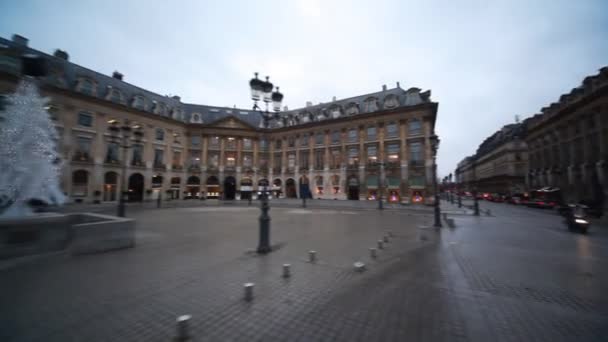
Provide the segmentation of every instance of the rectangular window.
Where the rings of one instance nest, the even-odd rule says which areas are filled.
[[[282,154],[280,153],[275,153],[273,158],[274,166],[275,170],[273,171],[276,173],[280,172],[282,167]]]
[[[163,141],[164,139],[164,130],[161,128],[157,128],[155,132],[155,136],[157,141]]]
[[[367,128],[367,140],[376,140],[377,138],[377,131],[376,127],[372,126]]]
[[[268,168],[268,154],[259,154],[258,156],[258,160],[259,168],[264,169]]]
[[[350,147],[348,153],[348,161],[349,165],[353,166],[357,166],[359,162],[359,153],[358,148],[354,147]]]
[[[322,170],[324,167],[324,151],[322,150],[316,150],[315,153],[315,169],[318,170]]]
[[[341,167],[341,151],[337,149],[335,149],[331,151],[331,168],[333,169],[337,169]]]
[[[309,136],[310,135],[306,134],[300,137],[300,145],[303,147],[307,147],[309,144]]]
[[[398,137],[398,125],[395,123],[389,123],[386,127],[386,129],[387,137],[391,138]]]
[[[92,140],[91,138],[82,137],[78,137],[77,140],[77,144],[75,153],[73,157],[74,161],[90,161],[91,157],[90,153]]]
[[[248,150],[252,149],[252,140],[248,138],[243,138],[243,149],[247,149]]]
[[[320,132],[318,132],[315,137],[315,144],[318,145],[323,145],[324,143],[324,133]]]
[[[230,152],[232,153],[226,153],[226,157],[225,164],[226,167],[235,167],[236,163],[236,157],[234,152]]]
[[[154,167],[164,167],[164,150],[159,149],[155,149],[154,158]]]
[[[113,142],[109,142],[107,146],[106,160],[104,161],[107,163],[118,163],[119,161],[119,147],[118,143]]]
[[[288,147],[291,148],[295,147],[295,137],[291,136],[289,136],[288,139]]]
[[[422,144],[418,142],[416,142],[410,144],[410,162],[411,162],[415,165],[422,166],[423,157],[422,150]]]
[[[393,143],[395,144],[388,144],[386,148],[387,161],[389,164],[394,164],[398,165],[399,163],[399,156],[400,148],[399,144]]]
[[[172,164],[175,169],[175,166],[181,166],[181,152],[179,151],[173,151],[173,159]]]
[[[200,146],[201,138],[200,136],[191,136],[190,141],[191,146],[195,146],[196,147]]]
[[[367,147],[367,159],[369,164],[375,164],[378,162],[377,147],[378,146],[372,145],[368,146]]]
[[[215,136],[214,137],[210,137],[209,142],[211,147],[218,148],[220,144],[219,141],[219,137]]]
[[[358,140],[358,134],[357,129],[353,129],[355,128],[351,129],[350,129],[348,133],[348,141],[352,143],[353,142],[357,142]]]
[[[200,163],[201,156],[201,152],[199,151],[190,151],[189,158],[188,156],[189,161],[189,165],[187,165],[191,168],[193,167],[198,168]]]
[[[243,167],[252,167],[252,157],[253,156],[245,154],[247,155],[243,155],[243,159],[242,164],[243,162]]]
[[[280,150],[282,147],[282,139],[279,139],[275,141],[275,149]]]
[[[229,149],[236,149],[236,139],[232,137],[228,137],[226,140],[226,148]]]
[[[135,146],[134,144],[132,148],[133,152],[132,161],[132,165],[137,166],[143,166],[143,145],[137,144]]]
[[[309,159],[309,151],[301,151],[299,154],[300,162],[299,160],[299,165],[300,169],[308,169]]]
[[[288,168],[290,169],[294,169],[295,167],[295,161],[296,157],[295,154],[289,154],[288,157]]]
[[[410,121],[408,127],[408,131],[409,135],[415,135],[422,134],[422,126],[421,121],[417,119],[414,119]]]
[[[217,168],[219,165],[219,154],[215,153],[210,153],[208,159],[208,163],[209,167],[213,168]]]
[[[260,150],[265,151],[269,150],[268,149],[268,141],[265,139],[260,139],[259,142]]]
[[[336,144],[340,143],[340,131],[333,131],[331,135],[332,143],[332,144]]]
[[[92,127],[93,117],[91,114],[84,112],[80,112],[78,115],[78,125],[86,127]]]

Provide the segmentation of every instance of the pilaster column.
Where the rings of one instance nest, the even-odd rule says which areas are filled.
[[[219,164],[220,170],[223,171],[225,163],[225,137],[221,137],[220,140],[220,147]],[[223,188],[223,179],[219,181],[222,183],[222,190]]]
[[[200,163],[201,169],[202,170],[203,170],[207,167],[208,153],[208,138],[207,136],[203,136],[201,140],[202,140],[201,145],[202,143],[202,155]]]

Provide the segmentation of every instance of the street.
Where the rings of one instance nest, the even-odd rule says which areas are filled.
[[[271,208],[271,239],[276,251],[266,256],[256,256],[258,207],[221,205],[158,209],[141,208],[128,211],[137,221],[137,246],[133,249],[76,257],[57,255],[2,269],[0,287],[0,341],[170,341],[175,335],[175,317],[190,313],[192,340],[196,341],[602,341],[608,336],[608,276],[602,272],[608,268],[608,231],[594,228],[586,235],[570,233],[552,212],[498,203],[479,202],[483,212],[491,212],[476,218],[453,205],[441,202],[447,219],[441,230],[432,229],[433,215],[427,210],[393,209],[381,211],[357,208]],[[374,260],[368,250],[390,231],[393,236]],[[243,283],[255,282],[253,301],[243,300]],[[280,277],[283,263],[292,264],[292,278]],[[366,270],[360,273],[352,268],[355,261],[365,262]],[[309,262],[308,251],[317,251],[317,262]]]

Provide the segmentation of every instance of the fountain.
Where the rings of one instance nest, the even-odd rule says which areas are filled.
[[[15,93],[6,97],[4,108],[0,110],[0,259],[69,249],[73,254],[89,253],[134,246],[134,220],[89,213],[68,214],[54,213],[35,213],[29,205],[30,201],[35,200],[57,206],[63,204],[66,200],[59,183],[62,161],[56,145],[57,135],[55,127],[46,109],[48,99],[41,97],[38,90],[38,78],[46,74],[45,60],[41,57],[32,55],[24,55],[21,59],[23,76],[18,83]]]

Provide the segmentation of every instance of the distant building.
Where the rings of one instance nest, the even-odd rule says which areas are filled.
[[[541,113],[529,118],[527,141],[529,148],[530,162],[527,180],[530,188],[559,187],[562,191],[565,200],[572,202],[583,200],[593,202],[607,204],[605,199],[608,195],[608,117],[608,67],[603,67],[597,75],[586,77],[580,86],[561,96],[558,102],[542,108]]]
[[[525,184],[528,156],[526,143],[524,139],[526,133],[525,122],[505,126],[484,141],[473,156],[466,157],[459,163],[455,171],[456,182],[461,190],[508,194],[519,193],[525,191]]]
[[[44,57],[49,63],[49,73],[42,81],[41,91],[51,99],[49,108],[60,136],[59,146],[65,159],[62,187],[72,200],[90,202],[97,198],[103,201],[116,201],[125,178],[131,200],[153,199],[159,196],[174,198],[207,198],[244,199],[254,196],[258,191],[270,188],[276,196],[295,198],[305,196],[327,199],[374,199],[382,188],[387,200],[397,202],[428,201],[433,193],[433,160],[429,137],[434,134],[438,103],[431,101],[430,91],[423,92],[417,88],[402,89],[399,84],[394,88],[383,87],[377,92],[315,105],[310,103],[302,108],[284,111],[265,128],[260,114],[253,110],[183,103],[179,96],[163,96],[127,83],[123,74],[116,72],[108,76],[70,62],[67,52],[59,50],[49,55],[28,47],[26,38],[16,36],[11,40],[0,38],[0,94],[13,92],[19,79],[21,65],[20,56],[24,53],[33,53]],[[144,133],[143,140],[125,153],[118,144],[111,140],[108,121],[125,119],[142,126]],[[121,171],[127,162],[126,176]]]

